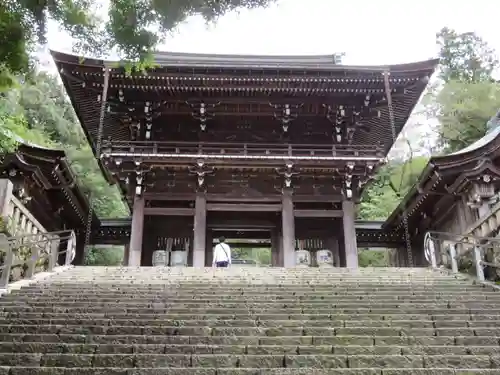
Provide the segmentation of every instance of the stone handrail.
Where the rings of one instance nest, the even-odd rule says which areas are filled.
[[[498,274],[500,267],[500,262],[488,262],[486,254],[489,250],[500,247],[500,238],[493,237],[479,236],[468,234],[464,235],[444,232],[430,231],[425,234],[424,247],[425,257],[430,266],[435,269],[441,266],[449,267],[454,274],[460,271],[459,266],[459,262],[467,257],[472,252],[471,260],[474,267],[469,271],[473,270],[478,280],[482,282],[485,281],[485,267],[489,267]],[[447,253],[450,262],[441,263],[437,255],[443,252]],[[461,246],[462,250],[458,251]]]
[[[489,214],[482,217],[469,226],[464,233],[472,235],[478,237],[487,237],[491,236],[496,232],[500,225],[500,201],[491,207]]]
[[[43,226],[30,212],[23,204],[19,199],[14,196],[11,196],[10,202],[6,212],[8,221],[7,226],[8,231],[12,235],[45,233],[47,231]]]
[[[29,279],[39,271],[51,271],[58,261],[60,255],[66,253],[66,264],[72,263],[75,255],[76,241],[74,232],[70,230],[55,232],[48,232],[44,226],[36,219],[22,201],[13,194],[13,183],[6,179],[0,179],[0,217],[1,221],[0,236],[0,289],[6,288],[8,283],[22,279]]]
[[[41,241],[37,245],[43,253],[50,253],[50,243],[45,235],[47,231],[43,226],[31,213],[23,204],[19,199],[12,195],[5,210],[6,218],[6,230],[9,235],[19,237],[34,235],[36,239]]]
[[[8,237],[6,234],[0,234],[0,255],[1,259],[0,270],[0,292],[7,288],[8,284],[23,279],[31,279],[36,273],[45,271],[50,273],[57,264],[60,255],[65,254],[64,265],[69,265],[74,260],[76,245],[76,239],[74,231],[60,231],[48,233],[46,231],[41,237],[40,234],[26,234]],[[61,245],[65,245],[64,250],[60,251]],[[44,249],[49,249],[45,253]]]

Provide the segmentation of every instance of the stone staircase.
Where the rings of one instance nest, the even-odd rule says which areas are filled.
[[[500,294],[489,287],[475,286],[470,282],[425,269],[362,269],[358,271],[330,269],[235,268],[217,271],[188,268],[120,268],[76,267],[0,298],[0,375],[292,375],[439,375],[500,374]]]

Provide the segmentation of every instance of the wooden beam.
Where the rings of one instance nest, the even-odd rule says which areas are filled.
[[[335,195],[298,195],[294,194],[293,198],[294,204],[295,202],[306,203],[314,203],[335,202],[341,202],[343,198],[341,194]]]
[[[264,240],[269,239],[271,235],[270,231],[249,232],[247,231],[238,232],[232,231],[215,231],[217,232],[212,232],[215,240],[219,237],[223,236],[227,239],[247,239]]]
[[[145,215],[160,216],[194,216],[195,211],[194,208],[164,208],[150,207],[146,207],[144,210]]]
[[[249,249],[256,248],[270,248],[272,244],[268,243],[263,243],[261,242],[257,243],[239,242],[235,242],[233,243],[228,243],[231,247],[232,248],[251,248]],[[217,243],[214,243],[214,247],[215,245]]]
[[[241,196],[242,197],[234,196],[229,196],[222,194],[207,194],[207,201],[212,202],[235,202],[242,203],[246,202],[255,203],[272,203],[281,202],[281,196],[280,194],[260,196],[255,197]]]
[[[238,230],[244,227],[246,230],[253,229],[264,229],[269,230],[276,227],[276,224],[271,221],[249,220],[221,220],[211,221],[210,218],[207,224],[209,228],[215,230],[222,229],[226,230],[227,229],[234,229]]]
[[[281,212],[281,204],[241,204],[219,203],[207,203],[207,211],[220,211],[243,212]]]
[[[304,209],[295,209],[294,212],[294,216],[296,217],[300,217],[307,218],[309,217],[314,218],[340,218],[344,215],[343,214],[342,210],[324,210]]]
[[[144,194],[144,198],[148,201],[192,201],[194,202],[196,196],[195,193],[187,193],[183,194],[175,193],[161,193],[149,192],[145,192]]]

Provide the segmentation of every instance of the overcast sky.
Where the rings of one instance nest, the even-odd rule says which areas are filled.
[[[473,2],[456,0],[380,0],[376,1],[362,0],[280,0],[277,4],[265,9],[245,10],[222,17],[215,25],[207,26],[203,20],[197,17],[191,18],[179,28],[160,49],[164,51],[229,54],[269,54],[296,55],[346,53],[343,63],[356,65],[389,64],[412,62],[436,57],[438,52],[435,42],[435,35],[444,25],[460,32],[473,31],[479,34],[496,50],[500,52],[500,35],[498,23],[498,0],[477,0]],[[51,24],[48,37],[49,47],[59,51],[71,52],[71,40]]]
[[[490,43],[492,47],[500,51],[500,35],[497,15],[499,7],[496,0],[459,1],[455,0],[380,0],[376,1],[362,0],[337,1],[333,0],[280,0],[277,4],[265,9],[245,10],[223,16],[215,26],[207,26],[201,18],[193,17],[181,26],[160,49],[164,51],[213,53],[260,54],[331,54],[337,52],[346,52],[345,64],[383,64],[408,62],[436,57],[435,35],[444,25],[462,31],[475,31]],[[50,48],[62,51],[71,51],[71,45],[69,38],[62,36],[55,26],[51,26],[48,39]]]

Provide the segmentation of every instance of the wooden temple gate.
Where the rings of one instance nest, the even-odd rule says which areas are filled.
[[[213,237],[240,231],[269,239],[275,265],[294,267],[297,243],[330,248],[338,253],[339,265],[355,268],[358,264],[358,238],[370,237],[369,231],[356,233],[356,206],[366,185],[379,168],[427,84],[437,64],[436,60],[401,65],[370,67],[350,67],[337,64],[331,56],[226,56],[168,53],[156,54],[156,67],[146,72],[128,74],[117,63],[52,52],[61,77],[101,168],[109,182],[118,185],[132,212],[127,264],[132,265],[150,265],[154,250],[166,245],[165,238],[190,238],[190,264],[201,268],[210,262]],[[379,228],[376,243],[394,237],[393,233],[381,233]],[[92,241],[97,241],[109,228],[101,228]]]

